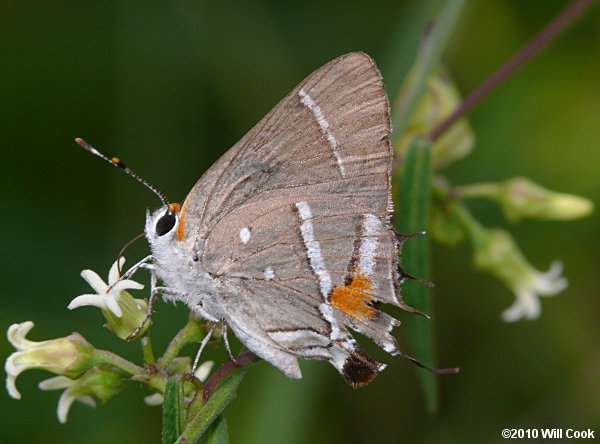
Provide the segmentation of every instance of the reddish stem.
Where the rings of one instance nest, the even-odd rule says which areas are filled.
[[[247,350],[239,354],[235,359],[235,363],[231,360],[222,365],[211,377],[204,385],[204,389],[202,395],[204,404],[210,397],[217,387],[233,373],[238,370],[260,359],[253,353]]]
[[[435,141],[439,137],[455,122],[474,107],[503,81],[516,71],[516,70],[539,52],[553,40],[572,22],[585,12],[585,10],[593,4],[595,0],[573,0],[524,47],[499,69],[467,96],[454,112],[438,125],[430,134],[431,141]]]

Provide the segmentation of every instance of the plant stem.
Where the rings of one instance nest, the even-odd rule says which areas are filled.
[[[431,132],[430,137],[434,142],[437,139],[454,123],[461,117],[469,111],[489,94],[503,81],[513,74],[517,69],[528,61],[558,36],[567,26],[584,13],[586,9],[592,5],[596,0],[573,0],[570,4],[565,7],[560,13],[516,54],[466,97],[456,110],[442,122]]]
[[[469,233],[473,242],[475,243],[485,235],[485,229],[481,223],[474,217],[466,205],[459,201],[456,200],[451,203],[449,207],[457,221],[462,224],[463,228]]]
[[[152,345],[151,336],[148,330],[140,340],[142,348],[143,355],[144,361],[147,365],[156,363],[156,361]]]
[[[201,322],[190,315],[189,321],[185,325],[170,342],[162,357],[158,361],[157,365],[161,368],[165,368],[169,366],[175,357],[177,357],[184,346],[190,343],[200,341],[206,333],[203,329]]]
[[[499,193],[500,189],[500,184],[494,183],[476,183],[472,184],[454,187],[454,190],[460,198],[477,198],[481,197],[488,198],[494,198]]]
[[[94,352],[94,356],[96,360],[96,364],[109,364],[132,376],[130,379],[142,382],[151,387],[163,393],[166,385],[166,378],[164,374],[157,371],[156,367],[152,365],[145,368],[143,368],[109,351],[96,349]]]
[[[95,358],[98,360],[97,364],[103,363],[112,365],[116,367],[133,376],[145,376],[146,372],[143,368],[113,353],[106,350],[102,350],[96,349],[94,352]]]

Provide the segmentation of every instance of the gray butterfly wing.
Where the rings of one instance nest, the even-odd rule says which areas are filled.
[[[355,386],[369,382],[383,366],[372,361],[358,346],[345,327],[360,331],[392,354],[400,352],[389,330],[399,322],[374,307],[379,301],[404,306],[397,293],[397,241],[388,221],[392,208],[390,192],[391,147],[388,135],[391,128],[388,103],[381,77],[373,61],[363,53],[353,53],[338,58],[313,73],[299,85],[204,175],[192,190],[183,206],[181,220],[183,242],[203,245],[202,266],[224,284],[220,296],[224,317],[235,333],[250,349],[294,377],[301,376],[295,357],[327,359]]]

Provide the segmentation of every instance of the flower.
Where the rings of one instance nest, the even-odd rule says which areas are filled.
[[[81,295],[72,300],[68,306],[70,310],[86,305],[99,307],[108,322],[105,326],[122,339],[128,338],[143,322],[147,314],[147,304],[145,300],[133,298],[126,290],[131,289],[143,289],[144,285],[130,279],[122,279],[118,272],[119,266],[124,264],[126,258],[122,257],[113,264],[108,274],[108,283],[105,283],[93,270],[82,270],[81,275],[96,292],[96,294],[87,294]],[[150,327],[150,322],[147,322],[139,336]]]
[[[567,278],[561,277],[562,269],[562,265],[560,261],[554,261],[547,272],[540,272],[532,269],[528,280],[513,288],[517,298],[513,305],[502,313],[502,319],[506,322],[513,322],[522,318],[531,319],[538,318],[541,311],[541,305],[537,296],[552,296],[564,290],[568,285]]]
[[[119,305],[120,293],[125,290],[130,289],[143,289],[144,285],[129,279],[120,279],[118,269],[125,263],[125,258],[121,256],[120,261],[116,261],[110,269],[108,277],[108,285],[94,271],[85,269],[81,273],[81,277],[95,290],[97,294],[87,294],[81,295],[72,300],[68,307],[71,310],[78,307],[88,305],[95,306],[113,313],[118,318],[122,318],[122,311]]]
[[[40,382],[39,387],[42,390],[56,390],[65,389],[61,395],[58,403],[57,414],[60,423],[65,423],[67,419],[68,411],[75,400],[92,407],[96,405],[93,396],[97,397],[104,402],[121,390],[125,375],[123,372],[109,365],[97,365],[86,372],[80,377],[76,379],[71,379],[64,376],[57,376]]]
[[[47,370],[57,374],[74,378],[78,377],[94,364],[94,347],[90,344],[78,333],[74,333],[66,337],[39,342],[29,341],[26,336],[35,324],[31,321],[27,321],[20,324],[14,324],[9,327],[7,334],[8,339],[17,350],[8,357],[5,364],[5,370],[7,374],[6,387],[10,396],[16,399],[20,399],[21,395],[16,387],[16,379],[20,373],[28,369],[38,368]]]
[[[66,423],[68,412],[73,402],[77,400],[91,407],[95,407],[96,403],[92,397],[78,393],[78,380],[73,380],[63,376],[57,376],[40,382],[38,386],[41,390],[54,390],[67,389],[61,394],[58,405],[57,414],[60,423]]]
[[[473,238],[475,249],[475,265],[491,273],[501,280],[512,290],[516,297],[515,303],[502,314],[502,319],[507,322],[513,322],[523,318],[528,319],[535,319],[540,316],[541,308],[539,296],[552,296],[564,290],[568,284],[567,279],[561,276],[562,266],[559,261],[555,261],[548,272],[544,273],[537,270],[528,262],[508,232],[498,229],[487,229],[481,228]]]

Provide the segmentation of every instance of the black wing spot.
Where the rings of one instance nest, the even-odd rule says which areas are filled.
[[[361,360],[354,356],[349,356],[346,360],[343,369],[343,375],[348,382],[355,388],[363,386],[369,383],[376,377],[380,367],[373,361],[369,359]]]

